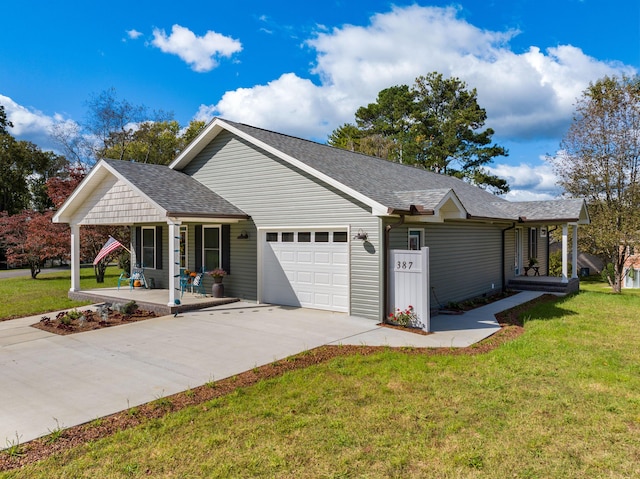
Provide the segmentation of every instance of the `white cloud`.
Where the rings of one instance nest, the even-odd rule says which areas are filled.
[[[239,41],[209,30],[204,36],[197,36],[189,29],[176,24],[172,28],[171,34],[167,36],[165,31],[157,28],[153,30],[153,39],[151,43],[165,53],[175,54],[188,64],[197,72],[209,72],[218,66],[217,57],[228,57],[242,50],[242,46]]]
[[[57,113],[52,116],[47,115],[40,111],[35,109],[26,107],[19,104],[9,97],[0,95],[0,104],[4,106],[7,118],[14,126],[10,128],[10,132],[16,139],[30,141],[36,144],[43,150],[57,150],[55,142],[51,138],[51,132],[54,125],[71,125],[76,123],[72,120],[68,119]]]
[[[557,178],[551,165],[546,163],[535,166],[520,163],[520,165],[499,164],[486,168],[492,173],[507,180],[511,190],[504,198],[511,201],[520,201],[543,200],[556,198],[560,195],[561,191],[557,184]]]
[[[133,29],[126,31],[126,33],[129,39],[135,40],[136,39],[143,35],[142,32],[140,32],[134,29]]]
[[[373,15],[366,26],[345,25],[326,32],[320,32],[305,44],[316,50],[316,65],[309,73],[319,75],[319,85],[290,72],[266,84],[227,92],[219,103],[205,108],[222,116],[299,135],[307,131],[307,137],[324,138],[337,126],[345,122],[352,122],[357,108],[374,100],[380,90],[396,84],[412,84],[417,76],[437,71],[447,76],[456,76],[467,82],[469,88],[477,88],[479,102],[488,112],[487,126],[492,126],[501,137],[510,139],[553,138],[561,136],[571,119],[574,103],[588,84],[606,74],[633,73],[633,68],[600,61],[585,54],[578,48],[565,44],[544,50],[534,46],[519,55],[510,49],[509,42],[519,32],[513,31],[496,32],[481,29],[460,18],[456,8],[423,7],[415,5],[405,8],[395,7],[390,12]]]

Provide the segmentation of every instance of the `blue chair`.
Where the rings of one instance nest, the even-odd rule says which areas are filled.
[[[127,273],[123,272],[118,279],[117,288],[119,290],[122,283],[128,283],[130,287],[130,290],[132,290],[134,286],[136,281],[139,281],[144,288],[148,290],[148,284],[144,275],[144,268],[134,267],[132,270],[131,275],[127,275]]]
[[[180,272],[180,279],[179,281],[180,285],[181,297],[183,296],[184,292],[191,288],[191,278],[186,269],[181,267]]]
[[[192,279],[191,285],[193,293],[200,294],[202,297],[206,297],[206,292],[204,284],[204,277],[205,273],[201,271]]]

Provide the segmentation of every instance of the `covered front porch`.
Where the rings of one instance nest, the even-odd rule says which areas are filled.
[[[212,298],[199,298],[181,294],[184,289],[181,279],[187,270],[203,273],[222,267],[230,275],[230,225],[244,224],[244,228],[250,229],[248,215],[186,174],[158,165],[112,160],[101,160],[84,179],[55,215],[53,222],[70,224],[71,239],[71,277],[70,298],[96,301],[117,302],[133,300],[146,309],[168,314],[222,303]],[[131,266],[142,270],[149,290],[133,289],[80,291],[80,260],[81,226],[94,226],[98,225],[126,226],[131,229]],[[236,298],[222,298],[223,303]],[[233,280],[228,278],[227,282],[231,287]],[[236,295],[243,293],[236,287]]]
[[[122,288],[113,287],[69,292],[69,298],[81,301],[91,301],[97,303],[126,303],[130,301],[135,301],[141,309],[152,311],[160,315],[166,315],[202,309],[214,306],[238,302],[238,298],[231,297],[217,298],[209,296],[202,296],[190,293],[184,293],[177,304],[170,305],[166,303],[169,295],[168,289]]]

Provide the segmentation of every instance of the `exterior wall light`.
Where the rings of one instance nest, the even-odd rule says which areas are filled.
[[[245,240],[249,238],[249,237],[248,233],[244,230],[242,230],[240,234],[241,235],[238,235],[237,239],[241,240]]]
[[[360,228],[358,232],[354,237],[354,239],[362,240],[363,241],[367,241],[368,237],[368,234],[361,229]]]

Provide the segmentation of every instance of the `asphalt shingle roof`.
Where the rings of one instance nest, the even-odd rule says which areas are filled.
[[[578,220],[584,200],[562,200],[523,202],[510,202],[473,185],[456,178],[358,153],[349,151],[223,119],[223,121],[282,152],[333,178],[348,187],[363,194],[377,202],[393,209],[408,210],[411,205],[420,205],[428,209],[433,208],[448,191],[453,190],[469,214],[474,217],[515,220],[519,218],[553,220]]]
[[[166,166],[117,160],[104,160],[106,164],[116,170],[132,184],[165,210],[169,216],[240,217],[248,217],[244,212],[191,177],[179,171],[171,169]]]

